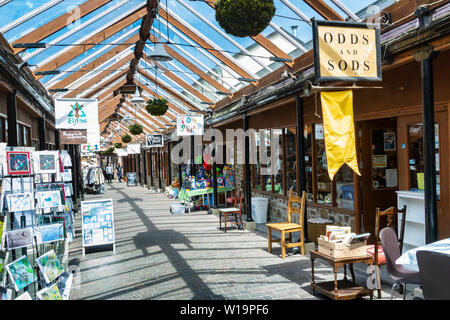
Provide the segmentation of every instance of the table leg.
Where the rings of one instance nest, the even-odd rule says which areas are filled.
[[[224,218],[225,228],[225,233],[227,233],[227,214],[224,214]]]
[[[312,291],[313,295],[315,295],[315,289],[314,272],[314,263],[315,259],[311,257],[311,263],[312,279],[311,283]]]
[[[347,277],[347,266],[348,265],[344,264],[344,280],[347,281],[348,280]]]
[[[338,288],[338,278],[337,280],[338,267],[335,266],[334,269],[334,287],[335,293],[337,296]]]
[[[352,278],[353,284],[355,284],[355,276],[354,272],[353,263],[351,263],[350,266],[350,270]]]
[[[188,200],[188,212],[190,215],[191,211],[190,202],[191,202],[191,198],[189,195]]]
[[[272,231],[270,227],[268,229],[268,252],[271,253],[272,251]]]

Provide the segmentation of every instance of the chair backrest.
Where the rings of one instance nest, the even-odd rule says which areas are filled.
[[[429,251],[417,251],[416,255],[417,257],[422,285],[423,295],[426,300],[450,300],[450,292],[449,288],[450,280],[450,255]]]
[[[238,208],[238,200],[239,202],[239,210],[242,214],[242,201],[243,199],[242,194],[242,190],[239,188],[240,189],[236,189],[234,197],[234,208]]]
[[[380,231],[380,238],[386,260],[386,266],[388,273],[393,274],[397,272],[398,268],[395,262],[400,256],[400,249],[398,245],[398,241],[397,236],[394,230],[390,227],[386,227]]]
[[[400,233],[397,239],[398,245],[400,249],[400,253],[402,252],[404,236],[406,215],[407,208],[405,204],[401,210],[391,207],[383,211],[376,207],[375,231],[375,237],[376,239],[375,244],[374,259],[375,265],[378,265],[378,250],[380,239],[379,232],[380,234],[381,221],[381,217],[386,216],[387,218],[387,226],[393,229],[397,235],[397,230],[396,228],[398,220],[399,213],[402,213],[402,223],[400,229]]]
[[[299,223],[302,227],[304,224],[304,215],[306,204],[306,193],[304,190],[302,193],[302,197],[301,197],[294,195],[293,189],[292,191],[291,189],[289,193],[288,206],[288,222],[291,223],[292,221],[292,214],[299,214]],[[292,207],[295,203],[299,204],[300,208]]]

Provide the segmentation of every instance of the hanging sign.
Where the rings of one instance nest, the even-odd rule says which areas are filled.
[[[81,201],[82,225],[82,233],[83,253],[84,255],[84,247],[96,246],[98,245],[113,244],[115,243],[114,228],[113,201],[111,200],[94,200],[90,201]]]
[[[132,154],[140,154],[141,152],[141,145],[139,144],[127,144],[126,149],[127,154],[131,155]]]
[[[84,155],[84,153],[89,153],[97,151],[99,151],[99,145],[85,144],[81,144],[81,151]]]
[[[71,130],[64,129],[62,129],[58,132],[60,132],[60,143],[63,144],[72,144],[76,145],[81,144],[87,144],[87,130],[85,129]]]
[[[204,135],[204,115],[177,115],[177,136]]]
[[[96,146],[100,146],[100,130],[98,118],[98,103],[97,99],[55,99],[55,127],[58,129],[70,129],[74,130],[83,129],[87,129],[87,143]]]
[[[325,81],[382,81],[381,58],[380,33],[379,27],[373,24],[367,23],[353,23],[330,21],[319,21],[313,20],[313,37],[316,81],[320,82]]]
[[[163,147],[164,145],[163,135],[161,134],[147,134],[146,137],[146,147],[151,147],[149,148],[158,147]]]

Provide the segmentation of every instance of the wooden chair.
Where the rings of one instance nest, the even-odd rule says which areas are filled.
[[[292,189],[289,194],[288,207],[288,222],[272,223],[265,224],[268,228],[268,252],[271,253],[272,251],[272,242],[281,242],[282,256],[283,260],[286,256],[286,248],[301,247],[301,254],[304,255],[305,253],[304,242],[304,216],[306,200],[306,192],[303,190],[302,197],[294,196],[293,191]],[[300,232],[300,238],[299,242],[293,243],[292,240],[292,232]],[[272,230],[281,232],[281,239],[272,239]],[[299,214],[299,218],[300,224],[292,223],[292,214]],[[293,207],[294,202],[300,204],[300,208]],[[286,234],[288,234],[289,240],[286,239]]]
[[[378,208],[376,208],[375,231],[375,244],[367,246],[367,253],[373,256],[374,260],[374,265],[379,267],[386,264],[386,259],[384,251],[381,245],[380,235],[381,223],[381,217],[386,216],[387,220],[387,227],[393,228],[397,234],[396,226],[398,219],[398,214],[402,212],[402,223],[400,229],[400,235],[398,238],[398,243],[400,252],[402,252],[404,236],[406,211],[407,207],[403,206],[402,210],[392,207],[382,211]],[[381,298],[381,284],[380,271],[378,267],[376,270],[377,283],[378,287],[378,298]]]
[[[234,199],[234,207],[232,208],[227,208],[219,209],[219,229],[221,229],[222,220],[222,216],[224,217],[225,229],[224,229],[226,234],[227,230],[227,217],[230,216],[234,216],[234,221],[230,221],[228,220],[230,224],[235,224],[238,226],[240,225],[243,231],[245,230],[244,227],[242,220],[242,205],[243,199],[241,196],[241,190],[238,190]],[[239,207],[237,206],[237,202],[239,198]],[[238,222],[238,218],[239,216],[239,220]]]

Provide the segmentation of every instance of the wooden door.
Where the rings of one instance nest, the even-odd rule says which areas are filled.
[[[364,232],[368,232],[374,235],[375,229],[375,222],[376,208],[383,210],[397,205],[398,175],[397,146],[397,135],[396,120],[392,119],[379,120],[360,122],[358,131],[360,139],[360,167],[362,175],[361,179],[362,217],[362,226]]]

